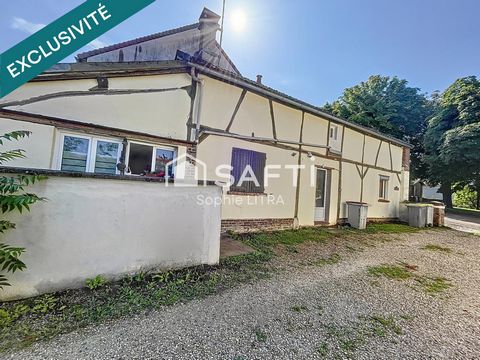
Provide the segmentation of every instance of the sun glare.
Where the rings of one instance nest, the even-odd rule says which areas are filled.
[[[246,25],[246,16],[244,11],[240,9],[236,9],[232,14],[231,20],[233,29],[237,32],[241,32],[245,29]]]

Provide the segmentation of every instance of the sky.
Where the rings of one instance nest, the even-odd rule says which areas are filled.
[[[480,77],[480,0],[226,0],[226,8],[223,47],[244,76],[255,80],[257,74],[262,74],[264,84],[317,106],[336,100],[345,89],[368,79],[370,75],[398,76],[409,81],[410,86],[419,87],[424,94],[443,90],[458,78],[473,75]],[[88,50],[181,26],[197,22],[204,6],[220,14],[223,0],[156,0],[154,3],[94,41],[82,50]],[[83,2],[82,0],[0,0],[0,52],[4,52],[46,24],[50,23]],[[239,23],[243,13],[244,27]],[[65,62],[75,61],[72,55]]]

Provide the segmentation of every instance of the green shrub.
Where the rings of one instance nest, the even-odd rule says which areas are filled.
[[[0,176],[0,214],[4,214],[16,211],[21,213],[25,210],[30,211],[30,206],[43,199],[34,194],[25,192],[25,188],[38,181],[46,178],[42,176],[31,175],[27,176],[23,175],[15,176]],[[18,270],[23,271],[27,266],[18,258],[25,252],[24,248],[11,246],[0,242],[0,268],[2,272],[13,273]],[[25,157],[24,151],[20,149],[5,151],[0,153],[0,166],[6,162],[16,159]],[[19,140],[26,137],[30,136],[30,131],[16,131],[0,136],[0,146],[3,146],[5,141]],[[15,224],[5,219],[0,218],[0,235],[6,231],[11,229],[15,229]],[[0,290],[5,286],[10,286],[8,280],[4,274],[0,274]]]
[[[455,192],[453,198],[453,204],[455,207],[471,209],[476,209],[477,196],[477,192],[472,189],[471,186],[467,185],[461,189]]]

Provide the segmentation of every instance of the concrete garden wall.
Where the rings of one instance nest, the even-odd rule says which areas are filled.
[[[85,280],[100,274],[108,278],[116,278],[128,273],[155,268],[168,268],[217,263],[219,259],[219,251],[221,207],[206,201],[198,202],[197,196],[221,198],[221,190],[218,186],[182,187],[162,183],[107,178],[51,176],[46,180],[27,189],[49,200],[32,206],[32,211],[23,215],[13,215],[10,219],[17,224],[17,228],[2,235],[1,241],[11,245],[24,247],[28,250],[21,257],[28,269],[8,276],[12,286],[0,291],[0,300],[29,297],[52,291],[84,286]]]

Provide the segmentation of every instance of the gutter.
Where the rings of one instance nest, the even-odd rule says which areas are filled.
[[[325,118],[334,122],[359,131],[372,136],[404,147],[413,148],[411,144],[401,140],[379,133],[375,131],[340,118],[322,111],[315,107],[306,103],[288,97],[273,91],[269,90],[263,86],[259,86],[236,76],[233,74],[226,74],[189,61],[188,65],[198,70],[203,73],[228,83],[233,84],[259,94],[275,99],[280,102],[294,107],[298,109],[309,113],[318,116]]]

